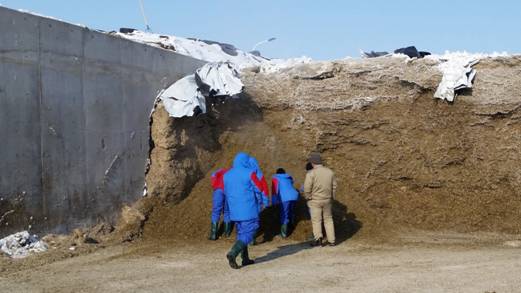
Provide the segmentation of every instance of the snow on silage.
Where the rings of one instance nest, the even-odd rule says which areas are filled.
[[[178,53],[208,62],[228,62],[234,66],[238,71],[247,68],[258,67],[261,72],[266,73],[274,73],[283,69],[312,62],[311,58],[303,56],[298,58],[282,59],[270,59],[237,49],[234,45],[210,41],[188,38],[150,33],[135,30],[129,33],[115,33],[117,36],[160,48],[173,50]]]
[[[171,117],[193,116],[197,114],[206,112],[205,97],[212,98],[216,96],[233,96],[242,92],[243,85],[238,71],[248,68],[255,68],[264,73],[274,73],[282,69],[311,62],[310,58],[304,57],[285,60],[281,59],[272,60],[239,50],[232,45],[217,42],[148,33],[131,29],[129,33],[113,33],[117,36],[153,46],[174,51],[178,53],[208,62],[207,64],[197,70],[195,74],[189,75],[173,84],[159,95],[160,100]]]
[[[225,44],[216,42],[182,38],[174,36],[167,36],[137,31],[133,31],[130,33],[116,33],[121,37],[167,49],[171,49],[181,54],[189,56],[209,62],[228,62],[238,70],[254,67],[260,72],[267,74],[276,73],[288,68],[292,68],[304,64],[308,64],[312,62],[311,58],[305,57],[286,59],[274,59],[272,60],[236,49],[233,45]],[[471,54],[464,52],[447,52],[442,55],[429,55],[424,58],[435,60],[439,63],[437,68],[443,73],[443,78],[434,97],[452,102],[457,94],[458,90],[466,88],[472,88],[472,84],[476,71],[472,67],[481,59],[489,57],[494,57],[507,56],[507,53],[479,54]],[[406,55],[402,54],[389,54],[382,57],[403,58],[408,62],[416,58],[410,58]]]
[[[180,54],[188,56],[205,61],[212,62],[229,62],[237,66],[238,69],[258,66],[267,59],[236,49],[233,45],[215,42],[184,38],[175,36],[163,35],[138,31],[137,30],[130,33],[115,33],[120,37],[166,49],[171,49]]]

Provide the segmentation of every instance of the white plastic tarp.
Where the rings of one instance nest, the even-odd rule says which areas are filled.
[[[199,91],[195,79],[195,75],[191,74],[177,81],[161,93],[159,97],[170,116],[178,118],[186,116],[193,116],[197,107],[204,113],[206,112],[206,107],[205,98]]]
[[[215,96],[233,96],[241,93],[244,86],[239,76],[239,74],[229,62],[214,62],[212,63],[208,63],[197,69],[195,75],[201,92],[210,97]]]
[[[0,250],[4,253],[13,258],[22,258],[28,256],[30,253],[47,251],[48,247],[46,243],[38,239],[36,235],[30,235],[28,231],[23,231],[8,236],[0,240]]]
[[[472,88],[472,83],[476,74],[476,70],[471,68],[480,61],[474,58],[471,59],[467,58],[454,58],[440,64],[438,67],[443,74],[442,80],[439,85],[433,97],[453,102],[457,91],[458,90],[468,88]]]
[[[229,96],[234,96],[242,92],[244,85],[240,79],[239,74],[230,63],[224,62],[216,62],[206,64],[197,70],[195,74],[189,75],[177,81],[160,94],[159,97],[171,117],[176,117],[193,116],[197,113],[206,113],[206,98]]]

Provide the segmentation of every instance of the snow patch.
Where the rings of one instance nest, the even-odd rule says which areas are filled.
[[[468,59],[480,59],[489,58],[506,57],[510,57],[513,55],[506,52],[479,53],[471,53],[464,51],[457,51],[453,52],[447,51],[443,54],[434,54],[424,57],[426,59],[431,59],[440,61],[446,60],[463,59],[461,58]]]
[[[28,256],[32,253],[44,252],[49,249],[46,243],[38,239],[37,235],[30,235],[28,231],[23,231],[8,236],[0,240],[0,250],[10,257],[13,258],[23,258]]]
[[[286,59],[277,59],[267,60],[261,63],[260,67],[260,71],[263,73],[275,73],[280,71],[283,69],[289,68],[297,66],[304,64],[308,64],[314,61],[310,58],[305,56],[302,56],[302,57]]]
[[[80,24],[68,22],[61,19],[45,15],[27,10],[23,9],[18,9],[18,11],[24,13],[29,14],[40,17],[57,21],[61,22],[75,25],[81,27],[86,28],[87,26]],[[2,6],[1,3],[0,6]]]
[[[258,66],[267,59],[243,51],[236,48],[232,45],[223,43],[194,39],[185,38],[174,36],[149,33],[136,30],[130,33],[115,33],[115,35],[138,42],[165,49],[170,49],[175,51],[180,54],[188,56],[205,61],[212,62],[229,62],[233,64],[239,69]]]
[[[260,72],[267,73],[274,73],[283,69],[300,65],[312,62],[311,58],[305,56],[297,58],[285,59],[270,59],[237,49],[234,45],[211,41],[150,33],[135,30],[129,33],[113,33],[117,36],[153,46],[165,49],[173,50],[178,53],[208,62],[227,62],[231,64],[238,70],[255,67],[260,68]]]

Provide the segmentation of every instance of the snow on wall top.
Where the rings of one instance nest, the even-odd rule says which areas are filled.
[[[234,64],[241,68],[258,66],[266,59],[237,49],[232,45],[215,42],[184,38],[175,36],[170,36],[144,32],[136,30],[130,33],[115,33],[120,37],[166,49],[172,49],[180,54],[190,56],[194,58],[210,62],[229,62]]]
[[[208,62],[228,62],[232,64],[239,70],[254,67],[258,67],[261,72],[266,73],[273,73],[285,68],[312,62],[312,59],[308,57],[303,57],[287,59],[270,59],[247,52],[241,50],[230,44],[216,42],[212,41],[187,38],[143,32],[144,31],[133,30],[132,32],[126,33],[113,33],[116,35],[123,38],[161,48],[173,50],[180,54],[185,55]]]

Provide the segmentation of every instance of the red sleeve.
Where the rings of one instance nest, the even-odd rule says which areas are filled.
[[[274,196],[277,194],[278,186],[278,180],[276,178],[272,178],[272,182],[271,195]]]
[[[270,193],[269,192],[269,188],[266,180],[264,176],[263,176],[261,180],[261,184],[262,188],[261,190],[263,194],[267,197],[268,197]]]
[[[211,185],[214,190],[217,189],[218,180],[217,179],[217,174],[212,174],[211,179]]]
[[[251,178],[254,183],[264,196],[269,197],[269,188],[266,180],[264,176],[259,180],[256,174],[256,172],[252,172]]]
[[[227,169],[221,169],[212,175],[211,179],[211,183],[213,190],[220,189],[224,190],[224,174],[229,170]]]
[[[256,172],[252,172],[251,177],[252,180],[257,188],[262,192],[263,189],[261,179],[260,181],[256,175]]]

